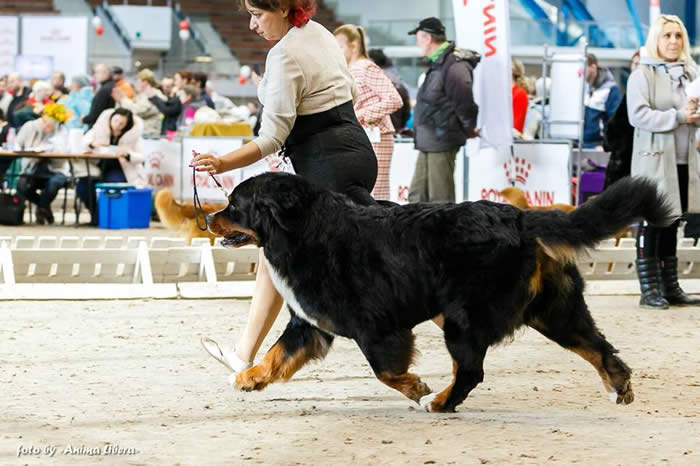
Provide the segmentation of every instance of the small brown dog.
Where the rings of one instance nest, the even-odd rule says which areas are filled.
[[[161,222],[170,229],[177,231],[179,236],[185,237],[188,245],[190,245],[193,238],[204,237],[210,239],[210,242],[213,246],[216,236],[207,230],[203,231],[198,227],[195,217],[195,209],[193,203],[183,203],[176,200],[168,189],[163,189],[156,194],[155,201],[155,207]],[[227,206],[224,204],[202,204],[202,212],[198,212],[200,225],[204,226],[204,216],[220,210]]]
[[[510,186],[500,191],[501,196],[506,199],[508,203],[522,210],[548,210],[557,209],[568,213],[574,210],[576,207],[572,205],[564,204],[554,204],[550,206],[532,206],[528,203],[524,193],[520,188]],[[615,234],[616,243],[619,243],[620,239],[622,238],[631,236],[631,228],[627,228]]]
[[[522,210],[546,210],[557,209],[568,213],[575,209],[575,206],[564,204],[554,204],[550,206],[530,206],[522,190],[516,187],[511,186],[504,189],[500,193],[508,202],[510,204]]]

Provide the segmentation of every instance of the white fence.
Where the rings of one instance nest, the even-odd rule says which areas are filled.
[[[13,237],[0,237],[0,300],[17,299],[83,299],[156,298],[244,298],[251,297],[258,263],[258,249],[254,247],[231,249],[221,247],[218,241],[211,247],[207,238],[193,239],[192,246],[186,246],[183,238],[151,238],[149,243],[144,237],[17,236]],[[614,239],[601,242],[596,248],[587,250],[578,259],[579,270],[587,281],[588,292],[594,294],[638,294],[638,286],[635,268],[635,247],[633,238],[622,238],[617,246]],[[700,280],[687,280],[700,278],[700,243],[696,244],[693,238],[683,238],[678,243],[679,276],[688,292],[700,292]]]

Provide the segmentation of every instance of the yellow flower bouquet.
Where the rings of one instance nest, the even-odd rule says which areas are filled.
[[[72,117],[73,111],[68,111],[63,103],[56,103],[50,102],[45,105],[43,110],[42,115],[50,118],[59,123],[64,123]]]

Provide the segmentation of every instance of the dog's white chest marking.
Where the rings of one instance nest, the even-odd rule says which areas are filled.
[[[266,257],[265,262],[272,282],[277,290],[283,298],[287,304],[295,313],[298,317],[308,322],[315,327],[320,328],[317,321],[313,318],[307,315],[298,301],[293,291],[286,280],[270,263]]]

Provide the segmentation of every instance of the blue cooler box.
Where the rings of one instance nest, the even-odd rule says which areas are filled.
[[[152,188],[138,189],[127,183],[97,183],[96,188],[98,203],[98,227],[106,229],[127,229],[148,228],[150,223],[152,200]]]

